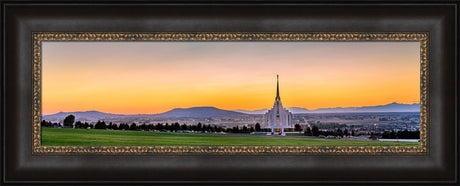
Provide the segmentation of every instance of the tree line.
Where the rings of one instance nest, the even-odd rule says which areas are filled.
[[[402,131],[397,131],[399,132],[391,131],[385,131],[381,136],[382,139],[420,139],[420,131],[411,131],[406,130]]]
[[[370,132],[369,134],[372,138],[393,139],[420,139],[420,131],[411,131],[406,130],[402,131],[397,131],[399,132],[391,131],[383,131],[385,132],[381,134],[379,133],[374,133]],[[356,134],[352,129],[351,133],[349,130],[345,129],[344,130],[340,129],[341,128],[335,130],[321,131],[319,129],[316,125],[314,125],[310,128],[308,126],[304,132],[305,135],[310,136],[317,136],[322,135],[327,136],[331,135],[336,136],[357,136],[361,134]]]
[[[160,131],[190,131],[213,132],[220,132],[243,133],[248,133],[261,130],[260,124],[256,123],[255,127],[251,127],[249,128],[245,126],[241,127],[236,126],[232,128],[228,128],[226,129],[222,127],[213,125],[207,125],[199,123],[195,125],[190,125],[184,124],[180,125],[178,122],[169,124],[168,123],[146,124],[137,124],[134,122],[130,124],[126,123],[122,123],[118,124],[110,122],[108,124],[104,121],[98,121],[94,124],[79,121],[75,122],[75,116],[69,114],[64,120],[62,125],[59,123],[53,123],[49,121],[43,120],[41,122],[41,127],[62,127],[71,128],[88,129],[86,128],[95,129],[100,129],[123,130],[136,130],[151,131],[155,130]]]
[[[309,127],[308,126],[304,132],[305,135],[310,136],[317,136],[322,135],[327,136],[331,135],[336,136],[341,136],[341,137],[345,136],[350,135],[350,132],[346,129],[342,131],[341,129],[324,131],[320,131],[318,127],[319,126],[313,125],[311,128]],[[354,131],[352,131],[352,132],[354,136]]]

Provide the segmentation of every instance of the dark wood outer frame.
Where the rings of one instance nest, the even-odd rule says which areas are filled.
[[[392,4],[366,2],[343,4],[312,4],[306,3],[276,4],[266,3],[252,4],[248,3],[240,4],[231,3],[221,4],[144,4],[82,4],[30,3],[15,1],[2,2],[3,20],[2,99],[2,183],[23,182],[27,183],[50,182],[69,183],[108,182],[181,182],[185,181],[206,182],[212,181],[227,182],[266,182],[291,183],[314,182],[320,183],[341,181],[352,182],[405,182],[451,183],[457,181],[457,163],[456,159],[457,147],[457,76],[458,68],[456,64],[457,18],[458,1],[439,3],[407,2]],[[426,31],[430,32],[431,45],[430,74],[430,115],[431,153],[426,156],[231,156],[39,156],[32,156],[31,124],[32,120],[32,93],[31,36],[33,31],[43,31],[142,32],[160,31],[165,32],[288,32],[292,31],[307,32],[321,31],[334,32],[410,32]]]

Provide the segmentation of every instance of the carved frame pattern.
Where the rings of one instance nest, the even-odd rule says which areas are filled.
[[[423,32],[252,32],[137,32],[33,32],[32,37],[33,54],[32,59],[33,96],[32,151],[33,155],[428,155],[430,151],[429,128],[430,121],[429,94],[430,77],[429,66],[429,32]],[[189,41],[285,41],[338,41],[342,42],[353,41],[420,41],[420,146],[414,146],[41,146],[41,139],[41,52],[41,45],[42,41]]]

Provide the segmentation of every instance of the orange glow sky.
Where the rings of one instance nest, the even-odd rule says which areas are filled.
[[[42,114],[53,114],[61,111],[65,112],[95,110],[104,112],[124,114],[144,113],[149,114],[164,112],[174,108],[185,108],[199,106],[210,106],[230,110],[239,109],[252,110],[272,107],[276,92],[276,74],[280,74],[280,96],[285,107],[302,107],[310,109],[333,107],[347,107],[381,105],[393,102],[404,103],[420,103],[420,42],[198,42],[48,42],[42,44]]]

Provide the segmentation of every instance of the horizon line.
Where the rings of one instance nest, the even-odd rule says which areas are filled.
[[[213,106],[196,106],[192,107],[180,107],[174,108],[164,112],[156,113],[135,113],[131,114],[121,113],[115,113],[107,112],[96,110],[76,111],[60,111],[55,113],[47,114],[43,114],[42,112],[42,116],[51,115],[61,113],[83,112],[93,112],[91,111],[110,114],[129,115],[151,115],[164,113],[176,109],[181,109],[200,108],[207,107],[216,108],[222,110],[233,111],[238,110],[249,111],[268,110],[270,110],[267,108],[251,110],[239,109],[226,110],[228,109],[223,109]],[[414,103],[404,103],[392,102],[390,103],[378,105],[367,105],[363,106],[347,107],[329,107],[313,109],[309,109],[305,107],[291,106],[293,107],[284,107],[287,108],[302,108],[306,109],[310,111],[313,111],[321,109],[325,109],[342,108],[357,108],[366,107],[379,106],[383,106],[393,104],[403,104],[407,105],[420,104],[420,102]]]

